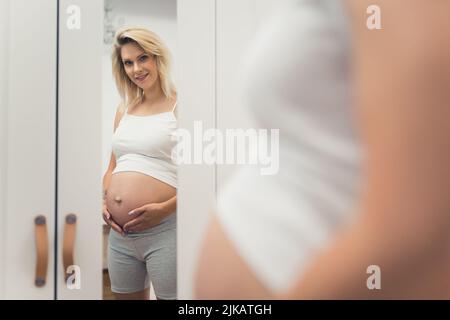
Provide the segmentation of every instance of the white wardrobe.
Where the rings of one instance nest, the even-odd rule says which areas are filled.
[[[101,71],[103,2],[87,0],[0,0],[0,35],[2,40],[0,85],[0,259],[0,299],[102,299],[101,145]]]

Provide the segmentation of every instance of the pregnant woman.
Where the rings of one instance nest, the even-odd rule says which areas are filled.
[[[296,0],[267,23],[253,44],[246,60],[244,87],[248,104],[261,127],[280,128],[280,171],[274,176],[261,176],[256,166],[241,169],[218,196],[216,212],[207,231],[197,269],[196,298],[223,299],[307,298],[331,299],[354,298],[450,298],[450,66],[450,1],[386,0]],[[370,5],[378,5],[381,10],[381,30],[370,29]],[[376,287],[367,284],[371,274],[380,279]]]
[[[103,178],[104,195],[103,218],[111,226],[108,251],[108,266],[112,290],[118,299],[149,299],[149,286],[151,281],[157,299],[176,299],[176,204],[177,170],[171,158],[171,151],[175,144],[171,137],[177,126],[177,120],[174,113],[176,105],[176,91],[170,76],[169,51],[158,36],[149,30],[138,28],[129,28],[117,32],[112,57],[113,72],[122,101],[116,113],[112,143],[112,152],[109,167]]]

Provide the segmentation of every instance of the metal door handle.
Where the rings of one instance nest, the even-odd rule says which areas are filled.
[[[41,215],[35,217],[34,224],[35,222],[35,233],[36,249],[37,257],[35,277],[35,285],[38,287],[42,287],[46,284],[46,280],[48,265],[48,236],[46,220],[45,216]]]

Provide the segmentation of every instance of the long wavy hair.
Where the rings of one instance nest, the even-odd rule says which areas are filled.
[[[164,94],[168,98],[176,95],[176,89],[170,74],[171,62],[171,57],[170,52],[167,47],[158,35],[151,31],[143,28],[124,28],[116,32],[112,55],[112,69],[118,91],[121,97],[121,102],[119,109],[123,110],[128,107],[136,104],[142,101],[144,94],[143,90],[133,83],[126,73],[121,56],[121,49],[125,44],[134,43],[141,47],[145,53],[154,56],[158,72],[161,88]]]

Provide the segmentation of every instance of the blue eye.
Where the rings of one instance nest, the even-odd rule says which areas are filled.
[[[144,61],[147,60],[148,56],[146,55],[140,57],[140,61]]]
[[[132,64],[131,61],[125,61],[124,64],[126,66],[128,66]]]

